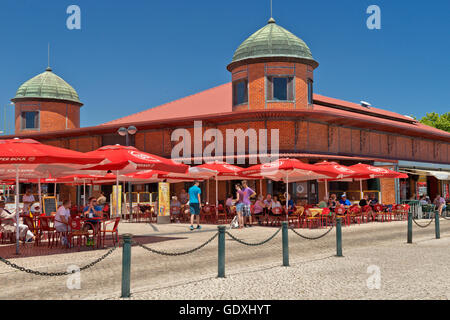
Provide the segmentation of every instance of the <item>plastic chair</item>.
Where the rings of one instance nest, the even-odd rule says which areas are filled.
[[[104,246],[106,238],[106,234],[108,233],[112,235],[113,245],[114,247],[116,242],[118,243],[119,241],[118,230],[118,226],[121,218],[120,217],[116,217],[116,218],[105,223],[104,222],[104,226],[105,228],[100,230],[101,233],[101,237],[103,246]],[[113,228],[110,230],[105,227],[108,226],[106,225],[114,223]]]
[[[69,221],[69,225],[70,229],[67,235],[68,236],[68,240],[70,247],[72,247],[74,243],[73,243],[75,238],[78,240],[79,250],[81,249],[81,243],[86,244],[86,242],[87,238],[91,235],[88,230],[82,227],[90,224],[92,228],[92,230],[95,230],[95,228],[91,223],[84,221],[81,218],[77,217],[75,218],[70,218]],[[83,239],[84,237],[84,241],[83,243]]]
[[[55,240],[56,233],[54,232],[56,231],[53,225],[51,224],[55,221],[53,216],[40,216],[39,219],[40,225],[38,238],[39,238],[38,242],[40,242],[42,237],[46,234],[48,241],[48,245],[49,247],[53,247],[53,243]]]

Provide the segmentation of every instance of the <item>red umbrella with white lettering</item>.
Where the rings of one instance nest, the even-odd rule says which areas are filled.
[[[87,168],[97,164],[102,164],[106,163],[105,157],[93,155],[87,155],[83,153],[75,151],[43,144],[37,141],[30,139],[20,139],[17,138],[8,140],[0,140],[0,178],[7,178],[10,174],[11,170],[15,170],[16,186],[16,198],[15,202],[16,210],[16,253],[19,254],[19,180],[20,170],[30,170],[28,177],[42,178],[50,174],[56,174],[63,171]]]
[[[241,170],[241,174],[253,176],[254,175],[259,175],[276,181],[283,180],[286,184],[286,193],[289,194],[289,182],[305,181],[310,180],[338,178],[341,174],[324,166],[315,166],[296,159],[285,158],[276,160],[270,163],[260,164]],[[286,201],[286,215],[288,210],[288,201]]]
[[[158,156],[143,152],[131,146],[113,145],[108,145],[87,153],[89,155],[101,156],[111,161],[107,164],[96,166],[89,169],[89,170],[116,171],[116,199],[119,198],[118,190],[119,178],[119,174],[123,174],[130,173],[141,170],[158,170],[176,173],[180,173],[185,174],[188,170],[189,166]],[[119,215],[119,208],[116,204],[116,214]]]

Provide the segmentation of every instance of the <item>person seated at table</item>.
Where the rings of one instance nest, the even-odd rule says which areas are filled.
[[[271,210],[273,201],[272,198],[271,194],[267,194],[266,197],[267,198],[263,201],[264,205],[264,212],[267,214],[269,214]]]
[[[35,201],[35,199],[33,195],[32,194],[30,189],[27,189],[25,194],[22,199],[24,204],[23,208],[23,212],[28,215],[30,207]]]
[[[265,207],[263,195],[259,195],[254,205],[253,210],[254,211],[253,213],[256,217],[259,225],[260,224],[261,224],[259,217],[264,214],[264,209]]]
[[[359,205],[361,208],[367,206],[369,204],[369,200],[368,195],[364,195],[362,199],[360,200]]]
[[[327,208],[328,206],[328,198],[325,196],[323,200],[319,202],[318,207],[321,208]]]
[[[86,222],[88,222],[82,226],[84,230],[88,230],[92,228],[92,226],[96,229],[98,228],[99,224],[99,220],[91,218],[101,218],[102,216],[102,209],[101,207],[97,205],[97,200],[95,197],[91,197],[88,199],[89,203],[83,210],[83,214],[85,218],[87,218]],[[88,245],[93,245],[93,239],[89,240],[88,238],[87,245],[90,246]]]
[[[377,204],[378,204],[378,199],[376,199],[375,195],[372,193],[370,196],[369,201],[369,205],[373,206]]]
[[[287,197],[285,194],[285,197],[287,200],[288,214],[292,214],[294,211],[294,202],[291,198],[291,196],[288,192]]]
[[[344,193],[341,197],[341,200],[338,202],[342,205],[347,208],[352,205],[351,204],[351,203],[347,198],[345,194]]]
[[[336,207],[338,203],[337,199],[336,194],[331,194],[331,195],[328,201],[328,209],[329,207],[331,211],[335,211],[334,210]]]
[[[438,194],[435,199],[433,203],[434,203],[436,208],[441,216],[442,216],[442,212],[445,208],[446,210],[446,202],[444,197],[440,196],[440,194]]]
[[[99,198],[98,196],[97,203],[98,205],[103,207],[105,204],[107,199],[106,198],[103,191],[102,193],[101,191]]]
[[[71,216],[70,210],[71,206],[71,201],[69,200],[64,200],[62,204],[58,209],[55,216],[55,230],[58,232],[62,232],[63,234],[61,238],[62,245],[64,246],[68,245],[67,240],[67,238],[65,234],[66,233],[70,230],[69,223],[69,219]]]
[[[278,197],[276,196],[274,196],[272,201],[271,206],[272,213],[273,213],[273,209],[278,207],[278,208],[282,209],[282,205],[281,204],[279,200],[278,202]]]
[[[178,209],[173,211],[174,214],[178,214],[180,211],[181,207],[181,203],[178,199],[177,196],[172,196],[171,202],[170,203],[170,207],[172,208],[176,208]]]
[[[421,195],[420,198],[419,203],[422,205],[427,205],[428,203],[426,199],[425,195]]]
[[[10,233],[16,232],[17,225],[16,224],[16,214],[12,213],[5,209],[5,201],[0,200],[0,220],[1,222],[0,227],[0,231],[4,233],[7,232],[12,232]],[[19,238],[23,241],[30,242],[36,239],[34,235],[29,229],[27,225],[22,224],[18,223],[19,233]]]
[[[189,197],[189,195],[186,191],[185,189],[181,189],[181,191],[178,197],[178,198],[182,205],[186,205],[188,201]]]

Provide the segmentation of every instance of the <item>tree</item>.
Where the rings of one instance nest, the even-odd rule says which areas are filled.
[[[431,126],[444,131],[450,132],[450,112],[440,115],[437,113],[433,112],[431,113],[427,113],[427,115],[420,120],[420,122],[426,125]]]

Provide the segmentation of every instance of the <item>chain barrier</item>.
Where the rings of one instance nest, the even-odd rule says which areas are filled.
[[[444,216],[444,214],[442,214],[442,218],[444,218],[446,220],[450,220],[450,217],[447,217],[448,211],[447,212]]]
[[[434,220],[434,216],[433,215],[431,219],[427,224],[423,225],[419,224],[416,220],[416,219],[413,218],[412,220],[417,226],[421,228],[425,228],[429,226],[433,221]]]
[[[75,273],[76,269],[71,272],[45,272],[37,271],[25,268],[17,265],[18,264],[13,263],[2,257],[0,257],[0,261],[11,267],[20,271],[25,272],[31,274],[42,276],[63,276]],[[116,246],[112,248],[106,253],[96,260],[80,268],[80,271],[83,271],[91,267],[92,267],[103,260],[111,254],[117,248]]]
[[[332,225],[330,229],[323,234],[319,236],[315,237],[311,237],[305,236],[296,231],[294,228],[290,228],[294,233],[302,238],[306,239],[307,240],[317,240],[323,237],[324,237],[332,231],[334,227],[334,225]]]
[[[204,247],[214,240],[218,235],[220,233],[216,232],[214,236],[201,245],[193,249],[187,250],[189,251],[179,252],[167,252],[153,249],[134,241],[132,243],[146,250],[156,254],[168,256],[177,256],[186,255],[194,252]]]
[[[272,236],[258,243],[249,243],[237,238],[229,232],[227,230],[226,232],[231,238],[241,244],[249,246],[259,246],[264,244],[270,241],[280,232],[282,228],[279,228]]]

